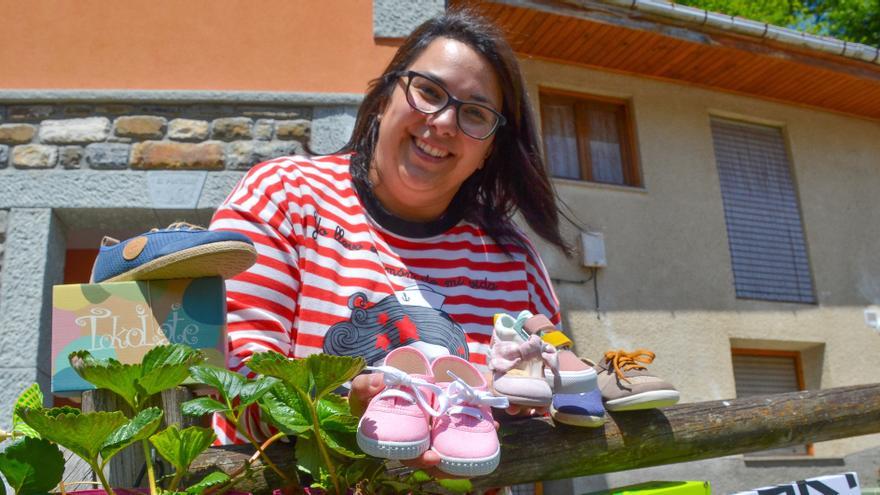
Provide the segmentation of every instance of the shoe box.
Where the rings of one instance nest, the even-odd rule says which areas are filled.
[[[207,363],[226,368],[226,309],[224,280],[219,277],[204,278],[117,282],[108,283],[59,285],[53,288],[52,339],[51,349],[52,369],[52,392],[61,395],[72,395],[95,388],[78,376],[69,364],[68,355],[74,351],[87,350],[98,359],[113,358],[124,364],[136,364],[152,347],[172,343],[184,344],[199,349],[207,358]]]

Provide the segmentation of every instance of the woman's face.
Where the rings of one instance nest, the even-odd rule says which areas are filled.
[[[380,114],[378,138],[370,172],[375,194],[385,208],[396,215],[407,220],[424,221],[436,219],[443,213],[464,181],[482,166],[491,148],[495,136],[480,141],[465,135],[457,125],[455,108],[451,105],[436,114],[427,115],[412,108],[406,100],[406,77],[402,77],[395,86],[389,100]],[[441,83],[452,96],[465,102],[478,102],[488,106],[500,113],[502,108],[502,92],[493,68],[482,56],[463,43],[445,38],[438,38],[432,42],[408,69],[431,77]]]

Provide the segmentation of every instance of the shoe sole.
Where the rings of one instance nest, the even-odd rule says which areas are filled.
[[[575,426],[592,428],[602,426],[607,422],[607,418],[604,416],[597,416],[573,414],[558,412],[552,405],[550,411],[554,420],[564,424]]]
[[[455,458],[443,455],[436,451],[436,449],[432,449],[440,457],[441,461],[437,467],[444,472],[455,476],[466,477],[472,477],[486,475],[492,473],[498,466],[500,462],[500,448],[491,456],[483,458]]]
[[[547,400],[540,400],[528,397],[515,396],[501,393],[492,389],[492,391],[495,395],[500,396],[507,397],[510,405],[524,406],[529,407],[549,407],[552,402],[552,397]]]
[[[245,270],[255,263],[257,255],[256,250],[251,244],[239,241],[222,241],[193,247],[164,256],[113,277],[104,280],[99,283],[141,280],[196,278],[218,276],[229,278]]]
[[[680,396],[679,391],[669,390],[659,390],[646,392],[604,402],[607,411],[625,411],[651,409],[669,406],[678,403]]]
[[[414,442],[391,442],[370,438],[364,435],[358,429],[356,437],[357,443],[364,453],[373,457],[397,460],[408,460],[417,458],[427,451],[430,445],[430,437]]]
[[[544,375],[545,380],[551,388],[555,394],[574,394],[588,392],[597,388],[598,376],[593,369],[583,371],[573,372],[560,371],[560,386],[557,387],[555,383],[555,377],[551,371],[545,370]]]

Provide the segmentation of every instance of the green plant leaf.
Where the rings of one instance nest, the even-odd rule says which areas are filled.
[[[95,462],[102,445],[110,435],[128,420],[120,411],[108,412],[72,413],[76,409],[68,408],[38,409],[23,408],[20,412],[22,419],[39,433],[42,437],[65,447],[89,462]]]
[[[344,398],[335,394],[328,394],[323,398],[317,401],[316,408],[322,438],[331,449],[346,457],[359,458],[363,456],[356,442],[356,433],[359,419],[351,415],[348,401]]]
[[[1,477],[0,479],[0,495],[6,495],[6,491],[4,481]]]
[[[419,469],[411,472],[410,478],[413,482],[418,483],[425,483],[431,481],[433,478],[424,470]]]
[[[381,485],[386,486],[394,490],[395,493],[407,493],[413,489],[412,485],[401,481],[391,479],[381,480]]]
[[[316,409],[319,419],[332,416],[343,415],[351,415],[349,403],[346,398],[336,394],[328,394],[316,402]]]
[[[242,386],[240,393],[240,406],[247,406],[254,403],[281,381],[275,377],[264,376],[252,381],[249,381]]]
[[[132,408],[136,408],[136,403],[138,390],[135,385],[142,372],[141,365],[125,365],[114,359],[99,360],[94,358],[89,351],[81,350],[70,353],[69,358],[70,365],[82,378],[100,388],[111,390],[121,396]]]
[[[153,434],[160,426],[163,415],[163,411],[155,406],[142,411],[115,431],[106,439],[101,447],[100,453],[103,461],[106,461],[128,446],[136,442],[147,438]]]
[[[384,462],[375,458],[367,457],[362,459],[358,459],[346,464],[339,466],[338,470],[344,478],[348,486],[354,486],[358,483],[366,479],[368,472],[376,472]]]
[[[299,469],[310,475],[317,482],[325,486],[324,483],[329,477],[329,472],[322,459],[316,442],[312,439],[298,438],[295,447],[295,456]]]
[[[331,425],[324,424],[319,431],[321,437],[329,448],[341,455],[351,458],[361,458],[365,456],[357,445],[356,438],[356,434],[350,431],[346,428],[342,431],[331,429],[331,426],[339,426],[330,424]],[[356,421],[353,427],[357,427]]]
[[[231,410],[225,405],[209,397],[200,397],[186,402],[181,405],[182,414],[189,416],[201,416],[216,412],[231,412]]]
[[[23,422],[17,411],[22,408],[42,408],[44,397],[40,389],[38,384],[34,383],[20,394],[15,403],[13,409],[12,426],[12,432],[17,432],[29,437],[39,438],[39,434],[29,426]]]
[[[448,479],[438,479],[437,481],[441,487],[456,493],[468,493],[473,491],[473,486],[469,479],[453,478]]]
[[[254,354],[247,364],[250,369],[263,375],[279,378],[292,388],[296,389],[299,393],[309,396],[312,386],[309,369],[306,360],[299,359],[293,360],[287,358],[276,352],[266,352]]]
[[[165,390],[173,388],[180,384],[189,377],[189,368],[201,362],[205,359],[201,352],[181,344],[170,345],[153,347],[142,359],[142,375],[137,382],[143,389],[148,397]]]
[[[201,364],[201,365],[192,366],[189,370],[191,376],[196,381],[216,388],[223,398],[231,402],[233,398],[238,396],[247,379],[239,373],[213,366]]]
[[[229,475],[221,471],[217,471],[209,474],[196,484],[192,485],[185,490],[188,495],[199,495],[212,486],[220,485],[228,483],[231,479]]]
[[[52,489],[61,481],[64,470],[64,458],[58,447],[46,440],[26,437],[9,446],[0,456],[0,469],[10,486],[19,494],[45,493]]]
[[[197,456],[211,445],[215,438],[214,431],[208,428],[192,427],[180,430],[173,424],[166,429],[150,437],[150,440],[156,448],[158,453],[170,463],[179,471],[186,471]]]
[[[310,437],[309,431],[314,429],[311,414],[311,410],[301,395],[283,383],[277,386],[267,393],[260,399],[259,404],[269,420],[282,431],[291,435]]]
[[[315,394],[315,398],[319,399],[328,393],[336,389],[344,383],[350,380],[362,371],[365,365],[364,359],[360,357],[355,358],[344,356],[337,356],[326,354],[313,354],[306,359],[310,371],[313,379]]]

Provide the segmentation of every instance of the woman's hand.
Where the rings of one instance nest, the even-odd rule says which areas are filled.
[[[360,374],[352,380],[349,398],[349,403],[352,414],[359,417],[364,413],[371,399],[385,388],[382,373]],[[437,453],[429,449],[418,458],[410,460],[400,461],[403,465],[415,469],[421,469],[434,478],[454,478],[456,477],[441,471],[436,467],[442,462]],[[494,424],[496,430],[500,427],[496,420]]]

